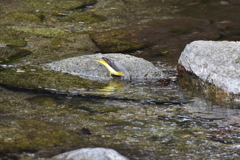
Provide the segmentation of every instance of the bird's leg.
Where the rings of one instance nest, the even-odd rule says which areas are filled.
[[[112,79],[113,78],[110,72],[109,71],[109,75]]]

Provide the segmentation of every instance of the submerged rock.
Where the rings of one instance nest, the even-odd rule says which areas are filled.
[[[98,53],[100,54],[88,55],[87,55],[65,59],[58,61],[46,64],[45,65],[47,68],[52,70],[59,71],[72,74],[75,75],[86,78],[95,79],[93,78],[100,79],[109,79],[111,78],[109,72],[106,67],[95,61],[103,58],[101,57],[106,57],[117,61],[123,65],[128,71],[132,76],[133,80],[135,78],[141,79],[144,78],[148,79],[149,78],[159,78],[164,75],[163,74],[161,70],[156,67],[150,62],[143,59],[128,55],[120,54],[104,54]]]
[[[67,143],[81,142],[82,139],[80,135],[77,134],[72,131],[66,130],[61,127],[52,124],[37,120],[32,120],[16,119],[12,117],[6,117],[2,116],[1,119],[0,124],[1,122],[1,127],[0,152],[8,151],[11,152],[17,152],[25,150],[38,150],[46,147],[50,147],[59,144]]]
[[[97,0],[80,0],[82,1],[76,0],[67,1],[65,0],[60,0],[56,1],[52,0],[44,0],[40,1],[36,0],[24,0],[24,1],[26,5],[34,7],[43,10],[41,9],[62,10],[68,10],[78,8],[80,8],[97,3]]]
[[[112,149],[100,148],[82,148],[84,149],[80,149],[64,153],[53,157],[52,160],[127,160],[129,159],[125,157],[119,154],[119,153]]]
[[[22,47],[26,46],[27,42],[22,38],[14,35],[13,34],[9,34],[3,33],[0,35],[0,42],[1,46],[9,46]]]
[[[240,69],[239,71],[240,65],[240,42],[218,41],[220,42],[212,41],[194,41],[186,46],[180,57],[178,62],[184,66],[187,71],[192,72],[200,78],[208,82],[212,83],[218,87],[229,93],[240,94]]]
[[[18,31],[22,31],[28,33],[39,35],[45,36],[48,37],[55,37],[69,34],[72,32],[61,30],[62,29],[52,28],[34,28],[23,26],[10,26],[6,28],[11,29]]]
[[[104,87],[106,84],[94,81],[92,81],[88,79],[83,79],[79,77],[50,70],[44,70],[39,67],[31,66],[26,66],[24,67],[12,68],[6,69],[0,72],[0,83],[11,87],[26,89],[30,90],[47,91],[48,91],[56,93],[70,93],[74,94],[77,93],[81,93],[87,90]]]
[[[156,56],[173,55],[177,55],[170,58],[174,59],[179,57],[179,53],[182,51],[186,44],[191,42],[197,39],[214,40],[219,39],[220,35],[216,25],[211,23],[209,20],[194,18],[178,17],[176,18],[171,18],[149,21],[142,24],[129,26],[124,28],[114,29],[102,32],[90,33],[90,36],[96,44],[102,51],[106,53],[131,51],[136,52],[131,54],[143,57],[147,57],[151,56],[153,60],[156,59]]]
[[[106,20],[106,18],[102,16],[94,14],[93,12],[75,12],[72,14],[67,16],[60,19],[60,21],[65,22],[81,22],[92,23],[96,23]]]
[[[32,54],[32,52],[28,50],[24,49],[22,49],[10,47],[6,46],[8,47],[1,47],[0,50],[0,64],[5,64],[15,62],[22,57],[24,57],[28,55]]]
[[[129,29],[123,28],[125,29],[119,29],[103,32],[99,32],[91,34],[90,35],[91,38],[101,50],[103,52],[108,53],[115,52],[119,52],[130,51],[144,48],[145,47],[149,46],[149,44],[140,43],[137,39],[133,38],[129,39],[129,35],[133,35],[135,34],[135,30],[133,29]]]
[[[7,15],[7,16],[11,17],[17,20],[25,20],[33,22],[41,22],[43,18],[43,16],[41,15],[37,15],[36,13],[24,12],[12,12]]]

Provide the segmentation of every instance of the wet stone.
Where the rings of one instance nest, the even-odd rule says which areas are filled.
[[[30,103],[40,105],[45,107],[53,105],[57,105],[58,103],[56,98],[48,96],[34,96],[36,97],[32,97],[27,99]]]
[[[24,57],[31,54],[33,52],[28,51],[30,50],[16,48],[10,47],[6,46],[8,47],[0,47],[0,64],[5,64],[9,63],[16,62],[19,58]]]
[[[78,134],[74,133],[75,132],[65,130],[58,126],[53,125],[48,123],[36,120],[30,120],[16,119],[16,120],[9,118],[2,120],[1,121],[1,129],[0,148],[0,152],[6,151],[11,152],[16,152],[26,150],[38,150],[42,148],[47,147],[53,146],[56,144],[58,144],[70,142],[78,142],[82,139],[81,138]]]
[[[83,79],[78,76],[63,73],[50,70],[42,70],[41,68],[32,66],[24,66],[26,67],[10,68],[0,72],[0,83],[3,84],[13,87],[31,90],[39,90],[53,92],[66,93],[78,91],[81,92],[86,90],[91,89],[102,87],[106,86],[105,85],[104,83],[95,82],[88,79]]]
[[[33,22],[41,22],[43,17],[40,15],[34,14],[36,13],[22,12],[12,12],[7,15],[7,16],[11,17],[17,20],[25,20]]]
[[[72,32],[61,30],[62,29],[52,28],[33,28],[22,26],[10,26],[6,28],[11,29],[18,31],[21,31],[33,34],[40,35],[47,37],[55,37],[69,34]]]
[[[97,3],[97,0],[80,0],[82,1],[76,0],[67,1],[65,0],[57,0],[59,1],[51,0],[44,0],[40,1],[36,0],[24,0],[24,1],[26,5],[34,7],[43,10],[41,9],[56,10],[69,10],[77,8],[82,8]]]
[[[2,47],[6,45],[7,46],[23,47],[26,46],[27,42],[22,38],[11,34],[7,34],[3,33],[0,35],[0,44]]]
[[[98,53],[100,54],[88,55],[87,55],[65,59],[58,61],[46,64],[45,63],[45,67],[52,70],[59,71],[76,75],[87,78],[106,79],[111,79],[109,72],[106,67],[95,61],[97,60],[101,60],[103,56],[104,57],[111,58],[109,59],[115,60],[122,64],[128,71],[132,76],[133,80],[135,78],[142,79],[161,78],[163,75],[162,71],[156,67],[150,62],[143,59],[128,55],[112,53],[113,54],[104,54]]]
[[[186,46],[180,57],[178,62],[184,66],[186,70],[193,73],[203,80],[213,84],[220,88],[229,93],[240,94],[240,80],[239,76],[240,60],[240,42],[222,41],[194,41]]]
[[[67,47],[73,50],[73,49],[78,51],[78,55],[80,55],[79,51],[77,50],[83,50],[93,52],[99,52],[100,50],[93,42],[90,38],[88,34],[84,34],[80,33],[81,34],[67,35],[65,39],[60,39],[58,38],[57,40],[53,41],[52,40],[52,46],[63,45],[67,46],[64,48],[67,49]],[[63,44],[60,40],[65,41]],[[86,54],[88,53],[84,53],[82,54]],[[55,43],[53,43],[53,42],[57,42]]]
[[[112,149],[102,148],[81,148],[83,149],[73,150],[75,151],[66,152],[64,153],[53,157],[51,160],[81,160],[79,159],[94,160],[127,160],[129,159],[125,157],[119,154],[119,153]]]
[[[122,52],[129,51],[136,52],[132,54],[134,54],[142,57],[147,55],[151,55],[155,58],[156,55],[175,55],[180,53],[183,49],[186,43],[190,43],[192,41],[196,39],[219,39],[219,34],[216,25],[212,24],[209,20],[193,18],[179,17],[177,18],[173,18],[157,20],[147,22],[143,24],[135,25],[128,27],[119,29],[115,29],[110,31],[100,32],[90,34],[90,36],[97,45],[102,51],[107,53],[116,52]]]
[[[137,39],[128,39],[127,37],[131,35],[134,35],[134,28],[133,30],[127,29],[117,29],[119,30],[115,30],[104,32],[102,32],[90,34],[91,39],[92,39],[101,50],[103,52],[109,53],[118,52],[130,51],[140,49],[145,47],[149,45],[149,44],[140,43]]]
[[[60,19],[60,21],[65,22],[79,22],[92,23],[96,23],[106,20],[106,18],[102,16],[94,14],[95,13],[89,12],[74,12],[73,14],[67,15],[67,16]]]

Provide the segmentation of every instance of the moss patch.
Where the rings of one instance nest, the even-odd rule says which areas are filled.
[[[11,34],[7,34],[3,33],[0,35],[0,44],[3,45],[14,46],[18,47],[22,47],[26,46],[27,42],[22,38]]]
[[[10,86],[20,88],[34,90],[46,90],[54,92],[59,92],[68,93],[68,92],[80,90],[79,93],[83,90],[97,88],[105,86],[104,84],[89,80],[83,79],[77,76],[72,75],[54,71],[47,70],[43,70],[39,68],[27,66],[25,67],[20,67],[22,68],[3,70],[5,71],[0,72],[0,83]]]
[[[21,50],[15,49],[17,50],[13,49],[13,50],[11,53],[11,50],[7,50],[3,49],[3,50],[7,52],[0,53],[0,61],[3,61],[1,62],[0,63],[1,64],[7,64],[11,63],[16,62],[21,58],[26,56],[32,54],[32,52],[28,50],[24,49],[19,49]],[[13,53],[12,56],[11,54],[12,52]],[[8,54],[9,52],[10,54]]]
[[[38,15],[34,13],[24,12],[12,12],[7,15],[7,16],[11,17],[17,20],[25,20],[33,22],[41,22],[43,17],[42,15]]]
[[[79,142],[82,138],[74,132],[65,130],[58,126],[53,125],[48,123],[36,120],[25,120],[21,119],[23,120],[13,120],[10,126],[1,126],[1,134],[2,136],[0,140],[0,151],[8,151],[12,152],[28,150],[37,150],[56,145],[67,143]]]
[[[103,21],[104,21],[107,19],[103,16],[97,15],[91,12],[74,12],[74,13],[62,18],[60,21],[65,22],[80,22],[93,23],[97,23]]]
[[[97,3],[97,0],[80,0],[82,1],[76,0],[67,1],[65,0],[57,0],[59,1],[51,0],[40,0],[42,1],[36,0],[24,0],[25,4],[29,6],[31,6],[39,9],[62,10],[68,10],[78,8],[84,7],[89,5],[93,5],[93,4]]]
[[[12,29],[17,31],[21,31],[33,34],[40,35],[47,37],[55,37],[69,34],[72,32],[61,30],[62,29],[52,28],[31,28],[23,26],[22,27],[18,26],[12,26],[7,28]]]
[[[139,43],[137,39],[129,39],[126,37],[134,35],[134,30],[132,30],[124,28],[125,29],[121,29],[104,32],[90,34],[90,36],[99,48],[104,52],[120,52],[129,51],[133,50],[140,49],[147,46],[148,45]]]
[[[178,81],[177,81],[180,86],[187,89],[188,90],[190,95],[197,97],[203,97],[212,102],[215,104],[218,104],[225,105],[229,102],[225,100],[227,99],[231,99],[231,101],[233,97],[222,90],[223,89],[218,88],[214,85],[207,82],[205,82],[195,75],[191,73],[189,73],[185,75],[178,78]]]

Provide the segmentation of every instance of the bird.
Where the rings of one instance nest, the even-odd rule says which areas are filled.
[[[110,73],[110,75],[114,75],[123,77],[128,80],[131,80],[132,78],[131,74],[130,74],[124,66],[117,61],[115,61],[111,59],[104,57],[102,57],[102,60],[95,60],[105,66],[109,71]]]

